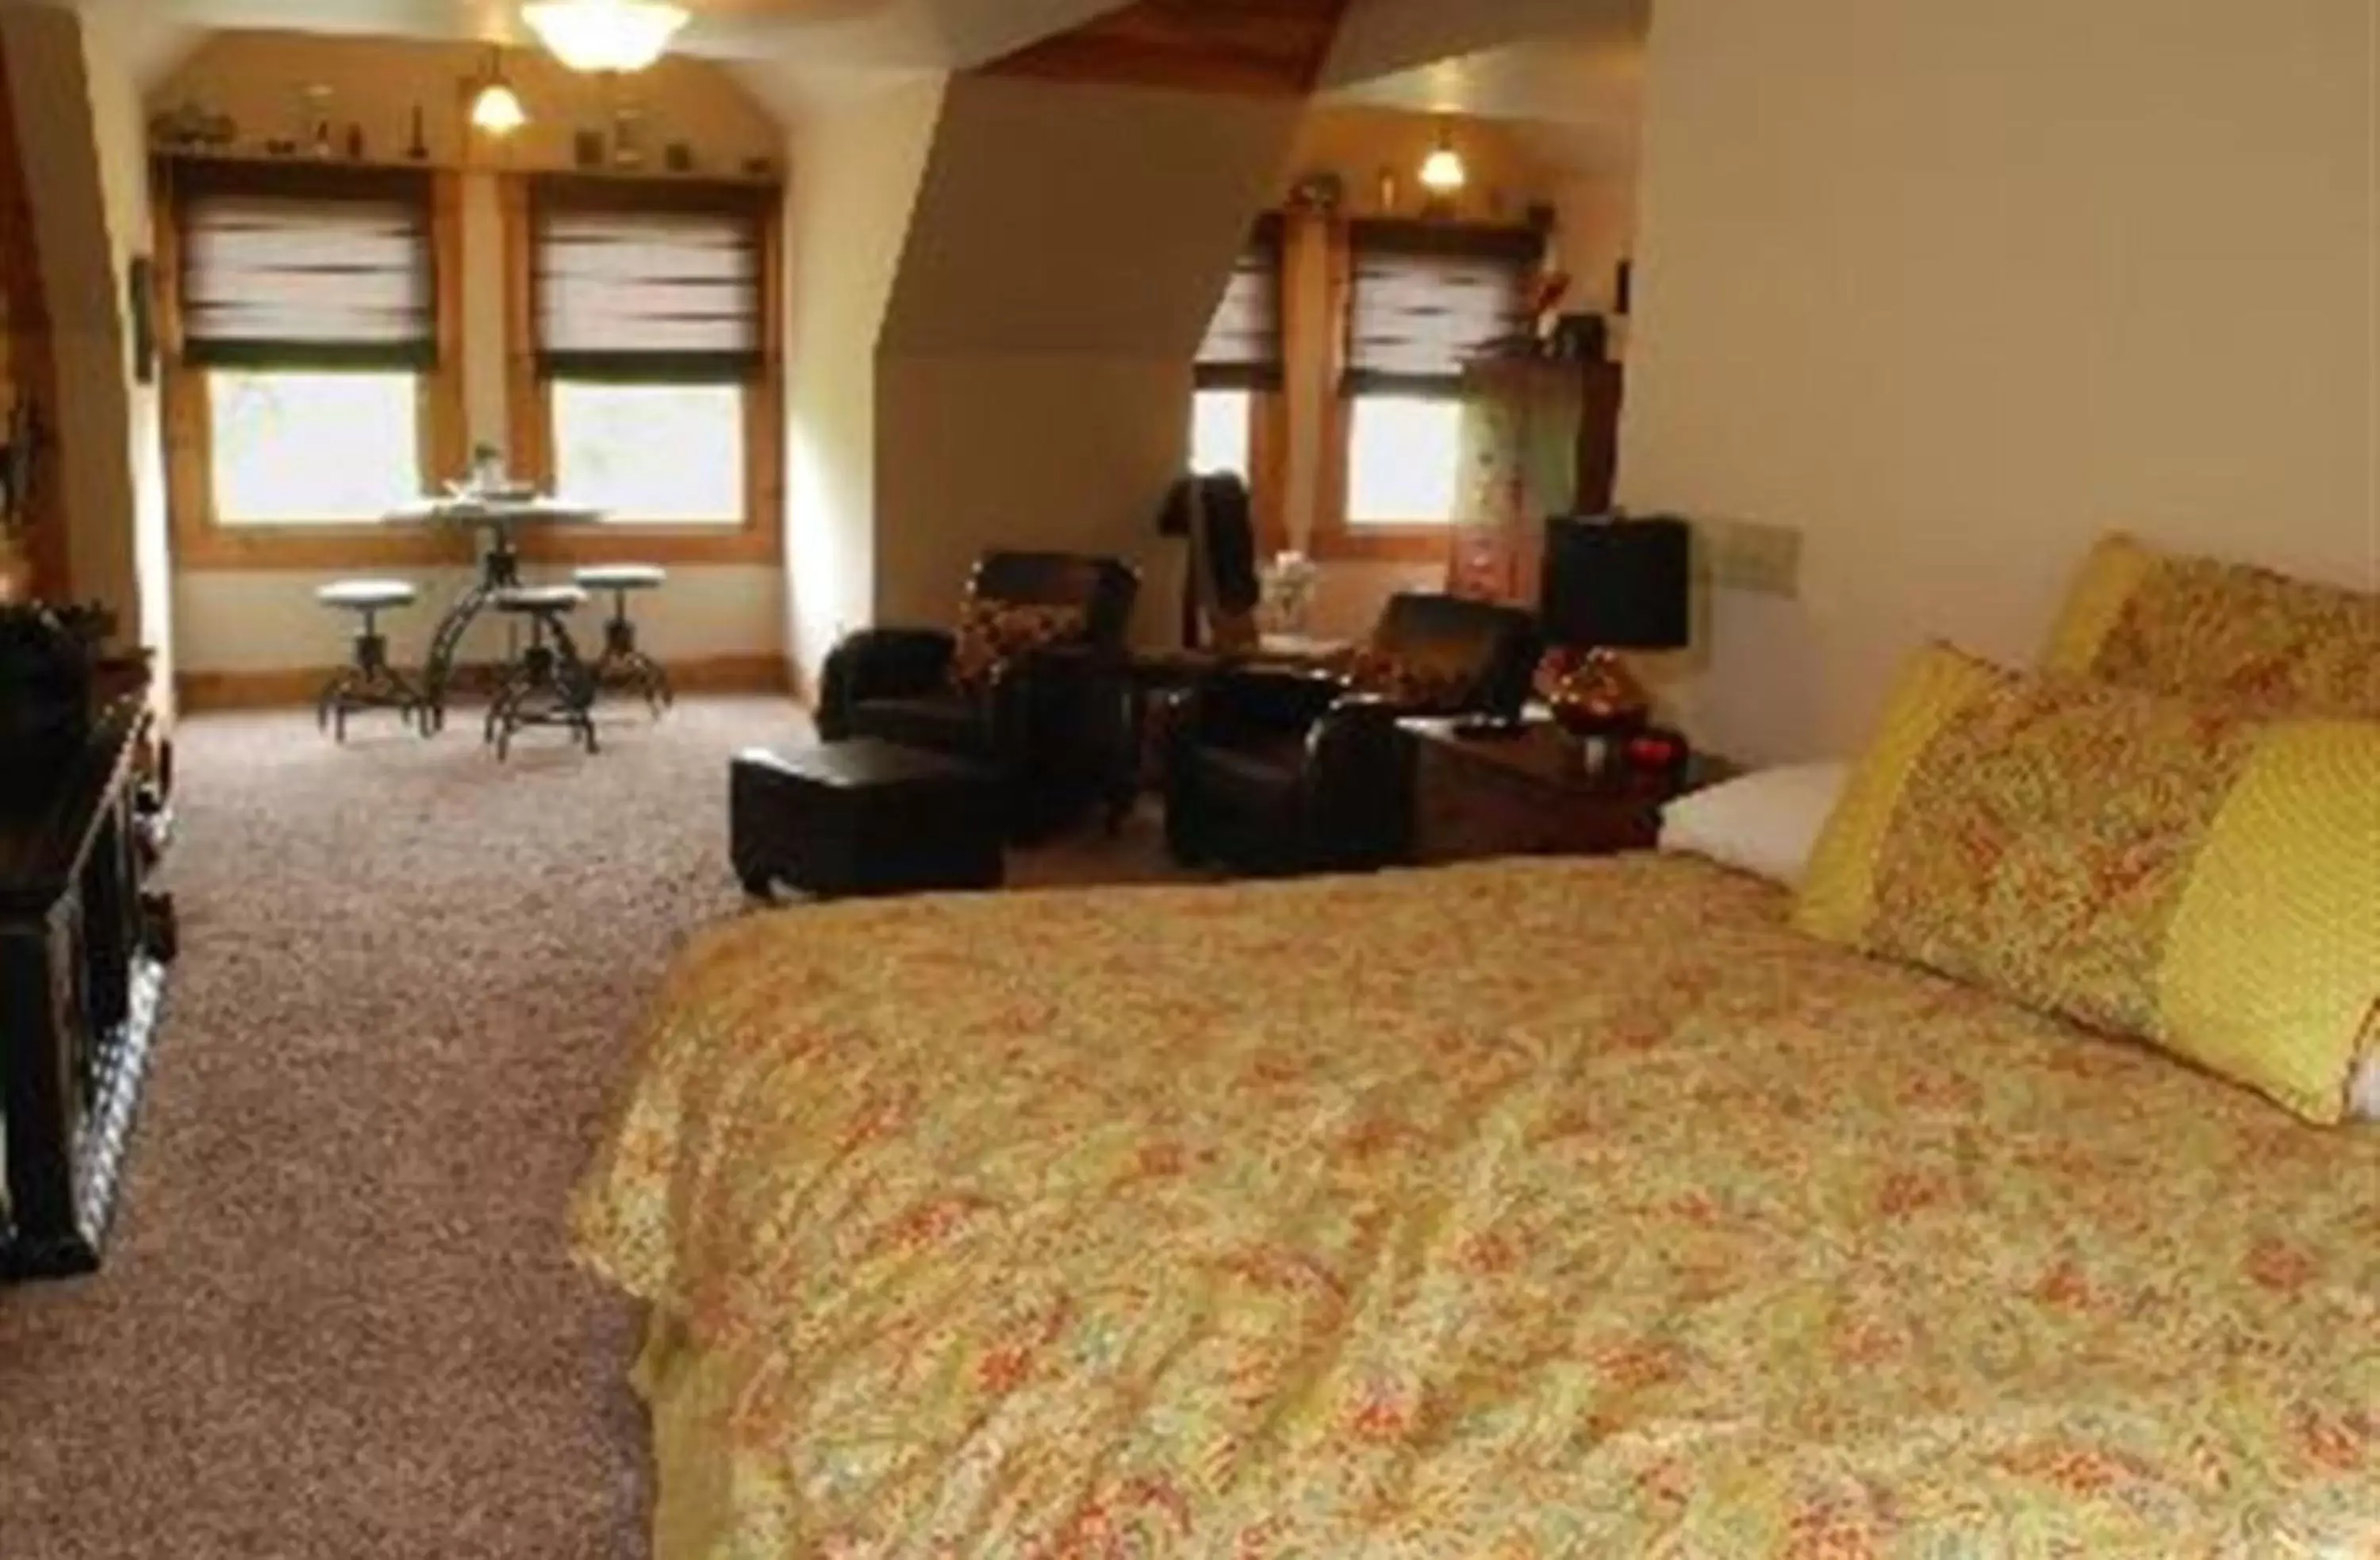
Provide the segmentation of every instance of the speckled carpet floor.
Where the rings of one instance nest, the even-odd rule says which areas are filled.
[[[644,1420],[624,1378],[633,1344],[630,1311],[567,1263],[560,1222],[643,1001],[688,930],[743,907],[725,863],[725,761],[739,747],[799,736],[802,717],[777,700],[689,701],[658,727],[625,714],[605,724],[606,750],[589,759],[540,732],[500,767],[463,728],[427,745],[368,718],[338,750],[300,715],[215,716],[186,722],[180,738],[179,835],[165,883],[177,896],[184,944],[105,1271],[93,1279],[0,1290],[0,1556],[6,1560],[580,1559],[646,1554]],[[1140,818],[1115,842],[1089,835],[1013,862],[1018,884],[1141,880],[1167,875],[1152,821]]]

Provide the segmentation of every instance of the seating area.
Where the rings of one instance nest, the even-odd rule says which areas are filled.
[[[664,664],[640,647],[628,598],[664,587],[668,570],[650,564],[625,563],[578,567],[568,583],[525,584],[509,524],[490,524],[491,537],[473,586],[449,606],[435,632],[427,664],[418,677],[395,666],[379,615],[415,607],[422,592],[409,580],[372,579],[340,579],[317,590],[322,606],[358,616],[350,660],[325,684],[317,699],[318,724],[344,743],[351,713],[389,709],[428,738],[443,729],[462,637],[483,612],[492,611],[505,626],[505,653],[487,670],[489,702],[481,725],[483,740],[500,761],[509,757],[515,738],[525,730],[551,726],[564,731],[590,755],[600,749],[593,712],[607,692],[634,696],[659,720],[674,700]],[[601,649],[591,657],[584,652],[571,624],[600,592],[610,597],[610,613],[601,625]]]
[[[1078,821],[1111,795],[1128,755],[1127,633],[1139,590],[1138,573],[1116,559],[1058,553],[997,551],[984,555],[973,571],[955,628],[877,628],[849,635],[825,661],[817,715],[820,734],[829,743],[867,737],[982,765],[999,789],[1006,833],[1019,844],[1043,839]]]

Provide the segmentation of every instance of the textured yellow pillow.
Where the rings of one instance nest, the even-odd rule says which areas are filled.
[[[2143,1038],[2259,1091],[2316,1123],[2340,1119],[2355,1066],[2380,1028],[2380,723],[2338,718],[2260,718],[2232,703],[2170,700],[2069,676],[2025,676],[1938,646],[1920,652],[1904,671],[1876,737],[1823,834],[1796,906],[1796,925],[1817,937],[1910,961],[2100,1028]]]
[[[2244,565],[2162,554],[2125,536],[2113,534],[2094,548],[2070,590],[2042,661],[2044,670],[2084,674],[2121,686],[2173,695],[2222,697],[2269,713],[2380,716],[2380,594],[2302,581]]]

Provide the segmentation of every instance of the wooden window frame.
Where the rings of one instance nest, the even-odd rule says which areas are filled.
[[[162,159],[152,166],[154,270],[160,344],[160,387],[170,530],[175,567],[192,570],[415,568],[470,564],[471,538],[453,528],[385,526],[351,522],[244,524],[225,521],[216,509],[211,400],[205,368],[187,363],[182,349],[180,212],[172,159]],[[430,175],[436,367],[419,375],[418,463],[424,494],[466,467],[463,346],[461,328],[461,181],[458,173],[442,169]]]
[[[1285,390],[1255,389],[1247,392],[1249,426],[1247,482],[1260,555],[1267,558],[1289,547],[1289,534],[1283,505],[1288,488],[1287,470],[1289,409]],[[1194,384],[1191,393],[1193,399],[1204,391]]]
[[[745,512],[741,521],[724,524],[605,522],[591,526],[531,528],[520,539],[521,555],[531,561],[577,564],[613,561],[625,555],[659,564],[777,564],[784,556],[784,320],[782,189],[773,186],[732,186],[760,202],[759,238],[762,367],[759,377],[742,383]],[[500,181],[504,233],[507,457],[515,474],[551,488],[555,470],[552,383],[540,372],[535,311],[535,248],[530,175],[512,175]],[[672,185],[682,199],[689,187]]]
[[[1327,225],[1328,261],[1325,305],[1330,324],[1324,337],[1330,344],[1320,435],[1320,466],[1311,550],[1318,559],[1424,564],[1448,561],[1456,538],[1458,519],[1363,524],[1351,518],[1353,402],[1343,387],[1349,350],[1348,334],[1354,276],[1352,224],[1336,218]]]

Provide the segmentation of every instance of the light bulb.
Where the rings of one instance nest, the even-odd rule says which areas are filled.
[[[1461,191],[1466,184],[1467,173],[1463,161],[1450,142],[1443,142],[1426,158],[1419,174],[1420,182],[1427,189],[1442,196]]]
[[[504,136],[527,124],[528,116],[517,94],[499,77],[481,87],[476,95],[470,108],[470,122],[479,129],[494,136]]]

